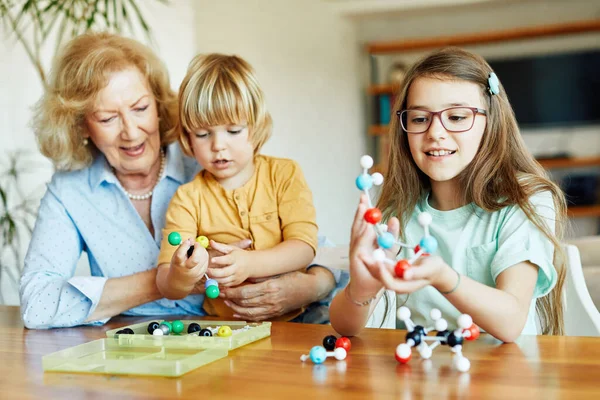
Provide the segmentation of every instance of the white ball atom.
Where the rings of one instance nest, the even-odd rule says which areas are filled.
[[[440,319],[435,322],[435,327],[436,331],[443,331],[447,329],[448,328],[448,324],[446,320],[444,319]]]
[[[344,348],[340,347],[334,349],[334,357],[338,360],[343,360],[346,358],[347,354],[346,350]]]
[[[373,253],[373,258],[377,261],[383,261],[386,259],[386,255],[383,249],[376,249]]]
[[[460,357],[455,357],[453,361],[454,366],[457,370],[461,372],[465,372],[469,371],[470,367],[470,362],[466,357],[462,356]]]
[[[436,308],[433,308],[430,312],[430,316],[432,320],[436,321],[441,318],[442,315],[440,310]]]
[[[473,321],[471,317],[467,314],[462,314],[457,318],[457,323],[458,327],[462,329],[466,329],[470,327],[473,323]]]
[[[362,156],[360,160],[360,164],[362,168],[367,169],[371,168],[373,165],[373,159],[371,156],[365,155],[363,156]]]
[[[421,212],[418,216],[418,223],[422,226],[429,226],[432,222],[432,215],[426,212]]]
[[[384,178],[382,174],[377,172],[375,173],[373,173],[371,177],[372,177],[373,183],[376,186],[378,186],[382,184],[384,180]]]
[[[407,359],[411,354],[411,348],[408,344],[404,343],[402,343],[397,346],[396,351],[396,356],[397,354],[399,358]]]
[[[423,347],[420,352],[420,354],[423,359],[427,359],[431,358],[432,354],[432,352],[431,348],[427,347]]]
[[[152,335],[157,336],[163,336],[164,334],[164,333],[161,329],[157,328],[153,331]]]
[[[404,321],[410,319],[411,314],[410,309],[404,306],[401,306],[397,311],[397,316],[399,320]]]

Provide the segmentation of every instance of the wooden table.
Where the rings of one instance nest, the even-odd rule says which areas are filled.
[[[358,337],[352,339],[352,348],[345,362],[329,359],[322,365],[300,362],[299,357],[313,346],[320,344],[325,336],[334,333],[330,326],[273,322],[271,337],[230,352],[229,356],[178,378],[166,378],[58,373],[43,373],[41,356],[105,336],[106,330],[151,319],[117,317],[104,327],[86,327],[38,331],[23,329],[18,307],[0,306],[0,398],[43,398],[47,399],[90,398],[114,399],[119,398],[173,398],[179,396],[195,399],[280,398],[284,399],[341,398],[426,398],[440,399],[460,397],[511,399],[600,398],[600,338],[527,336],[520,338],[517,344],[503,344],[486,335],[474,342],[467,342],[463,352],[471,361],[471,370],[465,374],[451,369],[450,350],[446,347],[436,349],[431,360],[421,361],[415,352],[409,365],[399,365],[394,358],[395,347],[404,340],[404,332],[390,330],[368,329]]]

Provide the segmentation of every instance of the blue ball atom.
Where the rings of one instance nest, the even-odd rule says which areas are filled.
[[[437,240],[432,236],[428,236],[421,239],[419,246],[425,252],[431,254],[435,252],[437,248],[438,244]]]
[[[367,174],[360,174],[356,179],[356,185],[359,190],[366,190],[370,189],[373,185],[373,180],[371,176]]]
[[[310,351],[309,356],[312,362],[316,364],[320,364],[324,362],[326,358],[327,357],[325,348],[321,346],[314,346]]]
[[[389,232],[384,232],[382,235],[377,238],[377,241],[380,247],[387,249],[391,248],[395,244],[395,240],[393,235]]]

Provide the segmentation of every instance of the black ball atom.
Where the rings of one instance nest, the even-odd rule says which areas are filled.
[[[448,343],[448,337],[450,334],[451,333],[447,330],[443,330],[445,331],[440,331],[435,335],[438,337],[442,337],[444,338],[441,342],[442,345],[447,345]]]
[[[327,335],[323,340],[323,347],[328,351],[333,351],[335,348],[335,346],[337,339],[336,337],[332,335]]]
[[[194,249],[194,245],[190,246],[190,247],[187,252],[187,256],[188,258],[192,256]]]
[[[192,333],[199,332],[203,329],[197,323],[193,322],[192,323],[188,325],[188,333]]]
[[[421,336],[425,336],[426,335],[424,326],[417,325],[414,327],[414,331],[419,333]]]
[[[154,321],[150,323],[149,324],[147,329],[148,333],[153,334],[154,330],[155,330],[159,327],[159,323],[155,321]]]
[[[453,333],[451,333],[448,337],[448,344],[451,348],[452,347],[463,344],[463,337],[458,337]]]
[[[414,342],[414,346],[418,346],[421,343],[423,334],[421,330],[416,330],[416,329],[411,332],[408,332],[406,336],[407,343],[410,338]]]
[[[202,329],[199,334],[199,336],[202,336],[209,337],[213,336],[211,331],[208,329]]]

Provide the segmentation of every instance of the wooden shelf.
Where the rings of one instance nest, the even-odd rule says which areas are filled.
[[[384,94],[391,95],[395,94],[399,87],[397,84],[379,84],[377,85],[370,85],[367,89],[367,93],[370,95],[380,95]]]
[[[368,129],[368,134],[372,136],[378,136],[387,135],[389,130],[389,126],[387,125],[370,125]]]
[[[482,32],[458,35],[415,39],[410,39],[398,41],[380,42],[374,42],[368,45],[366,49],[369,54],[385,54],[438,48],[448,46],[463,46],[468,45],[512,41],[553,36],[577,34],[591,32],[596,32],[600,31],[600,19],[594,19],[557,24],[519,28],[506,30]]]
[[[568,216],[572,218],[585,217],[600,217],[600,205],[589,205],[585,206],[572,206],[568,208]]]
[[[574,157],[570,158],[543,159],[538,160],[541,165],[546,169],[561,168],[587,167],[590,166],[600,166],[600,157]]]

